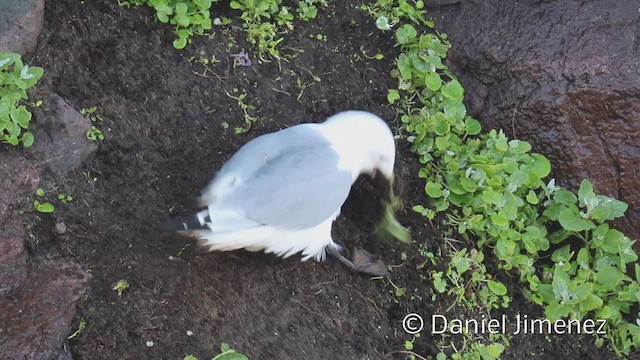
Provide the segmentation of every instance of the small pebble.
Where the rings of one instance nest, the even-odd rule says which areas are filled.
[[[152,341],[147,341],[146,344],[147,348],[148,346],[149,348],[154,346],[154,342]]]
[[[66,233],[66,225],[61,221],[62,222],[57,222],[55,225],[55,230],[57,234],[61,235]]]

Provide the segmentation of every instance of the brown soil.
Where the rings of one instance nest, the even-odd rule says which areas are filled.
[[[224,161],[245,142],[258,135],[302,122],[319,121],[341,110],[365,109],[383,116],[394,128],[398,126],[393,110],[386,106],[386,89],[395,86],[389,75],[395,51],[389,34],[379,34],[368,15],[347,2],[337,1],[315,21],[297,24],[296,30],[287,34],[282,49],[305,49],[292,61],[256,63],[250,67],[234,67],[227,45],[232,36],[237,42],[230,52],[250,49],[237,22],[226,33],[220,30],[210,37],[197,38],[184,52],[173,49],[171,28],[155,22],[151,9],[119,7],[116,1],[48,0],[44,28],[33,63],[46,69],[43,86],[49,86],[77,109],[96,106],[103,120],[96,124],[106,134],[93,161],[63,181],[52,182],[48,187],[75,197],[68,206],[59,206],[53,214],[33,218],[32,262],[50,258],[71,258],[93,274],[88,293],[79,303],[75,327],[84,318],[88,327],[69,342],[75,359],[182,359],[187,353],[210,359],[223,341],[254,359],[362,359],[407,358],[397,353],[411,337],[403,332],[400,320],[411,311],[427,317],[448,307],[450,300],[430,301],[430,283],[421,280],[416,269],[418,242],[434,250],[445,246],[425,219],[407,210],[399,219],[411,229],[415,243],[410,248],[379,246],[370,241],[378,212],[369,181],[359,181],[334,228],[334,238],[349,248],[361,245],[395,266],[389,278],[398,286],[407,288],[408,295],[396,301],[387,280],[374,280],[349,271],[332,259],[323,263],[299,261],[299,255],[285,260],[261,253],[237,252],[199,254],[188,240],[158,231],[156,226],[171,216],[186,215],[194,210],[192,201]],[[514,338],[504,358],[569,358],[598,359],[612,356],[593,347],[590,337]],[[426,202],[417,173],[419,166],[405,141],[400,141],[397,166],[406,183],[405,207]],[[245,102],[257,108],[251,112],[260,118],[247,134],[235,135],[232,128],[243,125],[243,114],[236,101],[227,96],[235,88],[248,93]],[[434,338],[425,332],[416,342],[414,351],[425,356],[435,356]],[[541,315],[516,295],[508,314]],[[120,297],[111,287],[122,278],[131,285]],[[221,61],[208,67],[189,58],[213,57]],[[68,230],[64,236],[55,235],[54,222],[63,220]],[[385,61],[367,60],[362,54],[384,53]],[[327,35],[327,42],[309,38],[317,34]],[[401,261],[402,250],[410,256]]]

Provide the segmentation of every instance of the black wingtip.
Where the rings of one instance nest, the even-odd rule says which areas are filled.
[[[164,222],[159,225],[159,229],[163,231],[169,231],[173,232],[189,230],[207,229],[207,225],[202,225],[196,216],[188,216],[190,217],[185,217],[173,219]]]

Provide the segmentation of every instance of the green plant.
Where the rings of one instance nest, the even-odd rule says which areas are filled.
[[[32,146],[34,139],[33,134],[27,130],[32,117],[31,113],[24,105],[20,105],[20,102],[28,98],[27,90],[35,85],[44,73],[42,68],[24,65],[19,54],[13,53],[0,53],[0,139],[4,142],[15,146],[22,142],[24,148]],[[34,105],[39,106],[38,102]]]
[[[610,228],[607,222],[623,215],[627,208],[627,204],[609,197],[595,194],[591,183],[583,179],[577,195],[559,187],[549,186],[545,188],[544,198],[545,210],[539,220],[543,223],[560,223],[561,229],[549,233],[548,240],[551,244],[558,244],[551,255],[551,264],[544,267],[540,277],[535,274],[527,274],[528,289],[525,293],[532,301],[545,306],[545,315],[552,321],[565,317],[583,319],[590,314],[607,321],[607,337],[613,350],[620,355],[627,354],[633,348],[640,347],[640,317],[636,311],[634,323],[626,321],[625,315],[632,315],[632,310],[640,304],[640,265],[636,263],[639,258],[633,248],[634,242],[618,230]],[[632,264],[635,279],[625,273]],[[566,239],[579,239],[580,243],[576,244]]]
[[[91,129],[86,131],[86,138],[92,141],[99,141],[104,140],[104,135],[102,131],[98,128],[92,125]]]
[[[215,65],[221,61],[214,56],[216,55],[213,55],[209,58],[205,56],[195,57],[191,57],[188,59],[190,62],[194,62],[199,63],[205,66],[211,65]]]
[[[118,281],[113,285],[112,290],[117,291],[119,297],[120,296],[121,296],[123,292],[129,288],[129,283],[125,280],[123,279]]]
[[[34,200],[33,205],[35,210],[42,213],[50,213],[54,211],[55,209],[54,205],[53,205],[45,199],[45,201],[41,202],[38,200]],[[36,189],[36,195],[38,198],[42,198],[44,199],[46,195],[45,191],[41,188]]]
[[[73,200],[73,197],[67,194],[63,193],[59,193],[57,196],[57,199],[62,203],[66,205],[67,204]]]
[[[640,305],[640,266],[635,265],[635,279],[627,274],[627,268],[637,260],[632,240],[617,230],[610,228],[607,222],[623,215],[628,206],[623,202],[594,193],[591,183],[583,180],[577,195],[544,179],[550,174],[551,164],[543,155],[531,152],[531,145],[523,141],[509,138],[501,131],[493,130],[481,134],[481,123],[467,115],[463,101],[464,89],[443,63],[450,45],[443,34],[427,34],[420,31],[421,27],[433,27],[432,23],[417,16],[422,13],[422,2],[379,0],[374,4],[363,7],[375,17],[379,28],[387,30],[396,25],[395,38],[401,51],[392,74],[398,81],[396,89],[389,89],[387,96],[389,103],[399,105],[404,129],[409,133],[408,139],[423,166],[418,175],[425,180],[425,192],[431,199],[431,207],[416,205],[413,209],[432,220],[437,213],[446,211],[447,222],[467,241],[473,241],[480,251],[487,249],[495,255],[502,269],[515,272],[526,286],[524,292],[529,299],[544,306],[547,317],[552,321],[564,317],[582,319],[588,316],[607,320],[608,330],[605,336],[613,350],[621,356],[640,346],[640,318],[630,311]],[[436,290],[443,292],[453,283],[451,291],[460,297],[460,285],[457,276],[468,261],[458,253],[453,255],[447,273],[435,273],[432,278]],[[487,281],[487,289],[480,302],[495,302],[492,296],[503,292],[502,287]]]
[[[136,6],[142,5],[144,3],[155,10],[157,18],[160,22],[175,25],[175,33],[177,37],[173,42],[173,46],[177,49],[183,49],[187,44],[191,42],[191,36],[196,35],[202,35],[212,28],[212,21],[210,17],[210,6],[219,0],[133,0],[130,2],[121,2],[120,6],[129,6],[130,3]]]
[[[67,337],[69,340],[74,338],[80,334],[85,328],[86,326],[86,322],[84,318],[80,318],[80,320],[78,328],[75,332]]]
[[[381,30],[385,31],[390,29],[403,20],[408,20],[415,24],[424,25],[433,28],[434,24],[425,14],[423,1],[395,0],[379,0],[374,3],[366,4],[361,5],[361,9],[367,11],[370,15],[376,19],[376,26]]]
[[[238,104],[243,112],[243,116],[245,124],[245,127],[235,127],[234,130],[236,134],[241,134],[249,131],[251,127],[255,122],[259,120],[258,116],[253,116],[248,112],[256,110],[255,106],[245,103],[244,100],[248,94],[245,91],[236,96],[232,95],[227,92],[226,95],[231,98],[237,101]],[[233,89],[236,93],[240,91],[237,89]]]
[[[95,141],[100,141],[104,140],[104,133],[96,126],[92,125],[90,129],[86,131],[86,136],[88,140]],[[89,116],[90,120],[95,123],[103,120],[102,116],[96,113],[97,107],[93,107],[80,109],[81,114]]]
[[[411,360],[422,359],[420,360],[425,359],[425,358],[413,352],[414,344],[415,340],[420,337],[420,334],[415,334],[413,338],[410,340],[405,340],[404,347],[404,351],[398,351],[397,353],[403,354],[407,355],[407,358]]]
[[[375,59],[376,60],[380,60],[384,59],[384,55],[382,53],[378,53],[372,56],[369,56],[363,48],[362,53],[363,55],[366,59],[371,60]]]
[[[308,69],[300,66],[298,67],[306,72],[309,76],[309,80],[303,79],[307,76],[301,76],[296,73],[292,72],[296,77],[296,85],[299,90],[297,97],[296,95],[296,100],[300,101],[306,89],[313,85],[314,85],[322,81],[320,77]]]
[[[298,2],[298,7],[296,10],[300,19],[304,21],[308,21],[315,18],[317,15],[318,9],[315,4],[318,3],[325,7],[327,6],[326,0],[302,0]]]
[[[295,12],[301,20],[308,21],[316,17],[318,9],[316,5],[326,6],[328,4],[323,0],[306,0],[298,2],[298,7],[294,13],[290,7],[282,4],[282,0],[233,0],[229,3],[231,8],[241,11],[240,19],[244,21],[243,26],[247,34],[247,41],[258,47],[258,57],[264,61],[266,55],[279,59],[281,55],[278,46],[283,39],[281,33],[294,29],[293,21]]]
[[[462,349],[457,349],[452,343],[451,346],[454,351],[450,358],[454,360],[474,360],[478,359],[487,360],[493,360],[500,359],[501,354],[505,351],[505,346],[499,342],[491,342],[487,344],[480,343],[478,342],[471,341],[464,344]],[[448,359],[442,351],[437,358],[438,360],[443,359]]]
[[[319,40],[317,41],[322,41],[326,42],[327,40],[327,36],[322,34],[311,34],[308,36],[312,39]]]
[[[279,59],[280,53],[276,46],[284,39],[278,35],[278,25],[283,26],[289,29],[294,28],[292,23],[293,17],[289,8],[285,6],[281,6],[281,0],[234,0],[229,3],[231,8],[241,11],[240,19],[244,21],[243,26],[247,34],[247,40],[252,44],[257,46],[261,59],[266,54]],[[277,21],[273,22],[274,18]]]
[[[102,117],[96,113],[97,111],[97,107],[95,106],[88,108],[82,108],[79,112],[83,115],[88,115],[92,121],[102,120]]]
[[[55,207],[52,203],[48,201],[45,190],[41,188],[38,188],[35,193],[36,197],[40,199],[34,200],[33,205],[34,209],[39,212],[44,213],[49,213],[54,211]],[[73,197],[67,194],[63,193],[58,193],[57,200],[62,204],[66,205],[73,200]]]
[[[463,101],[464,89],[442,62],[450,46],[444,34],[422,34],[416,26],[433,27],[430,22],[419,18],[422,6],[421,2],[378,0],[375,4],[364,6],[377,20],[378,27],[386,31],[397,25],[394,36],[401,51],[392,74],[398,81],[397,89],[389,89],[387,96],[388,103],[401,105],[401,119],[423,167],[418,175],[425,180],[425,191],[431,200],[432,207],[417,205],[412,208],[432,220],[437,213],[446,211],[447,222],[464,238],[475,243],[481,251],[486,248],[494,253],[501,268],[507,271],[515,270],[526,287],[522,290],[530,300],[544,306],[546,316],[553,321],[563,317],[582,319],[588,316],[607,320],[608,330],[605,336],[613,350],[621,356],[640,346],[640,318],[630,312],[640,304],[640,267],[635,263],[635,279],[627,274],[627,268],[637,260],[632,240],[617,230],[610,228],[607,222],[623,215],[628,206],[623,202],[594,193],[592,184],[584,179],[577,194],[544,180],[551,172],[551,164],[543,155],[531,152],[531,145],[523,141],[510,139],[501,131],[492,130],[481,135],[481,123],[467,115]],[[472,305],[495,304],[506,288],[492,280],[482,281],[483,271],[473,272],[471,284],[486,283],[487,287],[476,291],[480,301],[468,301],[463,290],[469,283],[460,283],[461,275],[468,273],[470,260],[463,249],[452,255],[446,272],[433,272],[431,277],[435,290],[452,294]]]
[[[240,17],[249,42],[257,47],[258,57],[263,60],[268,56],[280,59],[281,55],[278,46],[283,39],[281,35],[286,32],[294,29],[293,21],[296,17],[303,21],[309,21],[317,16],[319,6],[327,6],[326,0],[308,0],[298,1],[296,9],[282,4],[282,0],[231,0],[228,5],[233,9],[241,11]],[[226,17],[211,19],[210,11],[211,5],[220,0],[136,0],[124,1],[118,0],[119,5],[128,7],[146,4],[155,10],[157,18],[160,22],[174,24],[177,37],[173,42],[174,48],[181,49],[191,42],[191,35],[202,35],[212,29],[212,25],[226,25],[232,22]],[[231,40],[228,45],[229,50],[234,45],[235,41]]]
[[[221,353],[215,356],[212,360],[249,360],[248,357],[238,352],[233,349],[226,343],[221,343]],[[186,355],[183,360],[199,360],[193,355]]]
[[[407,295],[407,291],[405,287],[400,287],[395,284],[391,279],[387,279],[388,283],[394,288],[388,292],[393,295],[393,300],[395,303],[399,303],[401,298],[405,297]]]
[[[499,281],[493,280],[491,275],[487,273],[485,265],[483,264],[484,256],[482,252],[472,249],[468,253],[466,247],[461,250],[452,252],[449,260],[447,269],[444,271],[438,271],[432,270],[430,274],[433,286],[437,293],[444,293],[454,296],[454,301],[449,308],[450,309],[458,303],[462,303],[469,309],[477,309],[487,311],[500,308],[507,308],[510,302],[510,298],[507,294],[507,289],[505,285]]]

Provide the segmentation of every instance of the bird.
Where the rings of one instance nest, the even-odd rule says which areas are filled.
[[[201,210],[191,216],[170,220],[162,228],[197,240],[204,251],[228,251],[241,249],[272,253],[284,258],[300,253],[303,261],[313,258],[318,261],[324,261],[328,252],[354,271],[368,272],[369,262],[354,263],[344,256],[342,246],[333,239],[331,229],[357,178],[363,174],[382,179],[386,189],[385,196],[391,196],[395,177],[394,171],[396,152],[394,135],[387,123],[375,114],[359,110],[348,110],[331,116],[321,123],[304,123],[259,136],[243,145],[219,170],[208,185],[203,189],[198,200]]]

